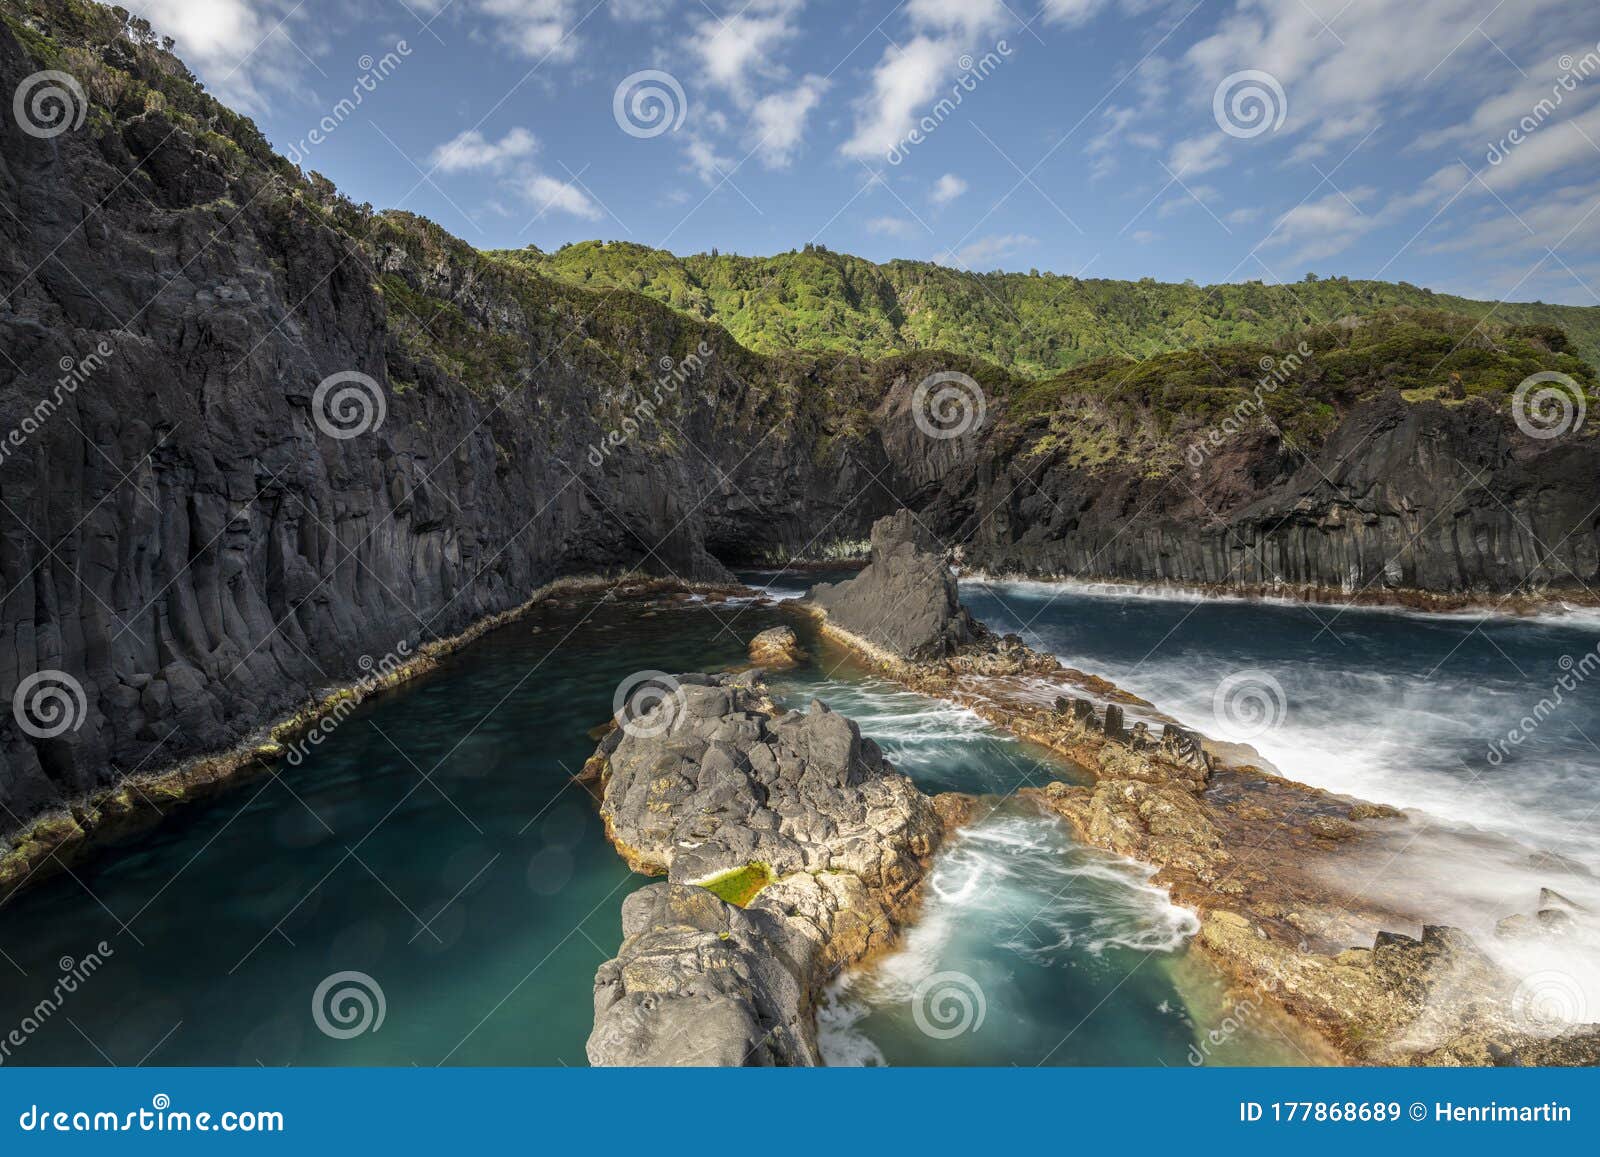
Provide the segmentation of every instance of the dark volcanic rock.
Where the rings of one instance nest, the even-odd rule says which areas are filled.
[[[587,1049],[594,1064],[814,1064],[818,1061],[812,1010],[818,988],[838,967],[890,943],[944,833],[940,811],[907,778],[894,771],[854,722],[815,702],[808,713],[774,714],[753,671],[737,676],[679,676],[676,689],[603,743],[593,760],[604,786],[602,814],[614,845],[636,870],[667,874],[669,882],[634,895],[624,910],[624,941],[617,958],[601,966],[595,981],[595,1026]],[[731,878],[741,880],[743,910],[708,891]]]
[[[817,950],[781,915],[760,909],[743,911],[699,887],[660,883],[638,890],[624,901],[622,915],[624,941],[616,958],[601,965],[594,984],[595,1026],[587,1046],[588,1057],[594,1065],[747,1067],[811,1065],[821,1063],[809,1017],[809,977]]]
[[[976,626],[959,600],[956,580],[945,561],[942,548],[909,510],[900,510],[872,525],[870,564],[852,579],[836,584],[817,584],[809,598],[837,626],[906,660],[922,663],[947,657],[977,638]]]

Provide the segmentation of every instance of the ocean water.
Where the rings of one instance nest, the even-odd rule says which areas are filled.
[[[1531,978],[1559,1014],[1575,1021],[1600,1018],[1600,831],[1600,619],[1588,611],[1526,618],[1486,614],[1425,615],[1389,610],[1153,596],[1110,586],[964,582],[962,599],[985,621],[1056,654],[1067,664],[1107,677],[1209,735],[1250,743],[1285,776],[1345,794],[1409,809],[1411,818],[1381,869],[1358,882],[1368,894],[1425,910],[1431,922],[1459,924],[1520,977]],[[1565,936],[1520,945],[1493,935],[1499,919],[1537,907],[1541,887],[1550,887],[1587,909]]]
[[[999,734],[970,712],[915,696],[877,678],[773,605],[693,602],[665,610],[587,601],[547,607],[452,656],[435,673],[362,706],[302,763],[175,812],[158,828],[10,898],[0,910],[0,1039],[16,1024],[26,1038],[0,1057],[7,1064],[583,1065],[594,968],[617,949],[621,900],[647,880],[629,873],[606,842],[591,799],[569,780],[595,746],[587,732],[610,716],[615,689],[635,672],[717,669],[741,662],[748,637],[779,622],[799,626],[811,661],[773,680],[780,701],[801,708],[814,697],[851,716],[927,791],[960,790],[988,796],[981,819],[940,852],[919,919],[897,949],[848,976],[829,993],[820,1023],[830,1063],[947,1064],[1069,1064],[1306,1063],[1294,1042],[1237,1006],[1185,948],[1195,920],[1148,883],[1145,868],[1075,844],[1062,823],[1003,800],[1014,787],[1072,773],[1040,749]],[[1076,616],[1047,590],[966,593],[996,628],[1024,631],[1088,670],[1103,671],[1191,719],[1210,701],[1203,683],[1236,662],[1278,663],[1292,709],[1347,729],[1361,726],[1403,745],[1402,722],[1428,736],[1451,734],[1448,702],[1435,702],[1433,724],[1386,689],[1370,704],[1361,681],[1410,669],[1383,649],[1384,622],[1408,631],[1468,633],[1469,624],[1340,619],[1346,657],[1339,709],[1305,705],[1318,678],[1297,674],[1292,611],[1239,605],[1195,638],[1193,604],[1081,602]],[[1275,761],[1353,746],[1306,721],[1268,746]],[[1540,825],[1562,790],[1525,783],[1515,823]],[[1547,659],[1573,644],[1570,625],[1508,624],[1502,647],[1551,630]],[[751,576],[781,598],[832,575]],[[39,1003],[94,956],[99,967],[38,1017]],[[1395,780],[1422,792],[1435,774],[1406,759]],[[1575,856],[1587,855],[1581,832],[1558,841],[1554,823],[1534,829]],[[1182,649],[1144,655],[1169,632]],[[1518,750],[1526,779],[1542,766]]]

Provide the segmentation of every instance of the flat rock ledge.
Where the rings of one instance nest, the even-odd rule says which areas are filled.
[[[601,813],[614,846],[635,870],[668,878],[632,894],[624,904],[622,948],[597,971],[594,993],[595,1023],[586,1051],[594,1065],[814,1065],[820,1063],[814,1019],[815,995],[840,968],[890,945],[910,911],[946,825],[942,816],[960,813],[960,800],[930,799],[893,768],[854,722],[814,701],[807,712],[777,712],[755,670],[734,675],[681,675],[642,712],[606,736],[584,771],[602,784]]]

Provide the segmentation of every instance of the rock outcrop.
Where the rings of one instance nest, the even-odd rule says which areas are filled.
[[[775,627],[761,632],[751,640],[748,650],[751,660],[765,669],[778,670],[793,668],[805,658],[796,634],[790,627]]]
[[[819,986],[841,966],[890,944],[942,837],[943,823],[934,803],[892,767],[853,722],[815,701],[807,713],[775,711],[754,671],[738,675],[682,675],[606,737],[586,771],[599,776],[603,792],[601,812],[613,844],[635,870],[668,877],[629,901],[620,955],[600,968],[595,985],[596,1021],[588,1053],[594,1064],[817,1064],[812,1002]]]
[[[849,581],[816,584],[806,600],[824,613],[834,625],[883,648],[898,658],[916,662],[940,659],[954,653],[977,638],[977,627],[959,600],[956,581],[935,540],[910,510],[902,509],[875,522],[871,534],[870,564]]]

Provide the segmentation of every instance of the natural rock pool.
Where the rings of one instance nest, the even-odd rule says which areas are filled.
[[[1074,772],[1042,750],[1003,736],[971,714],[885,684],[774,605],[681,601],[665,606],[573,600],[546,606],[451,657],[435,672],[361,707],[301,763],[176,812],[158,829],[22,892],[0,909],[0,1031],[37,1019],[7,1064],[583,1064],[595,967],[617,950],[621,898],[647,881],[628,872],[607,842],[591,799],[569,779],[595,747],[587,731],[611,715],[616,687],[639,670],[713,670],[742,662],[749,637],[780,622],[798,627],[811,662],[773,678],[773,692],[788,705],[819,697],[857,722],[921,788],[994,794]],[[1571,739],[1574,728],[1597,735],[1593,696],[1581,696],[1518,751],[1520,770],[1476,803],[1474,780],[1447,781],[1453,764],[1533,708],[1561,654],[1583,655],[1595,642],[1581,623],[1488,623],[1349,611],[1327,636],[1304,610],[1261,605],[1157,601],[1060,588],[967,586],[962,594],[977,615],[1147,696],[1205,730],[1213,686],[1241,664],[1271,669],[1284,685],[1290,711],[1258,747],[1293,773],[1390,803],[1481,808],[1471,817],[1591,863],[1597,755]],[[919,920],[896,949],[835,985],[821,1014],[823,1052],[833,1064],[1110,1064],[1305,1063],[1309,1058],[1269,1020],[1223,996],[1219,978],[1184,947],[1194,919],[1147,884],[1139,867],[1074,843],[1061,822],[994,798],[938,858]],[[365,972],[382,988],[382,1027],[346,1038],[319,1031],[312,994],[333,973]],[[43,1018],[32,1017],[39,1001],[104,939],[104,963]],[[1585,941],[1565,966],[1587,986]],[[1511,648],[1524,675],[1504,671],[1495,651]],[[773,583],[773,594],[799,593],[793,576]],[[1388,886],[1422,886],[1402,872]],[[1549,880],[1572,895],[1582,883]]]

